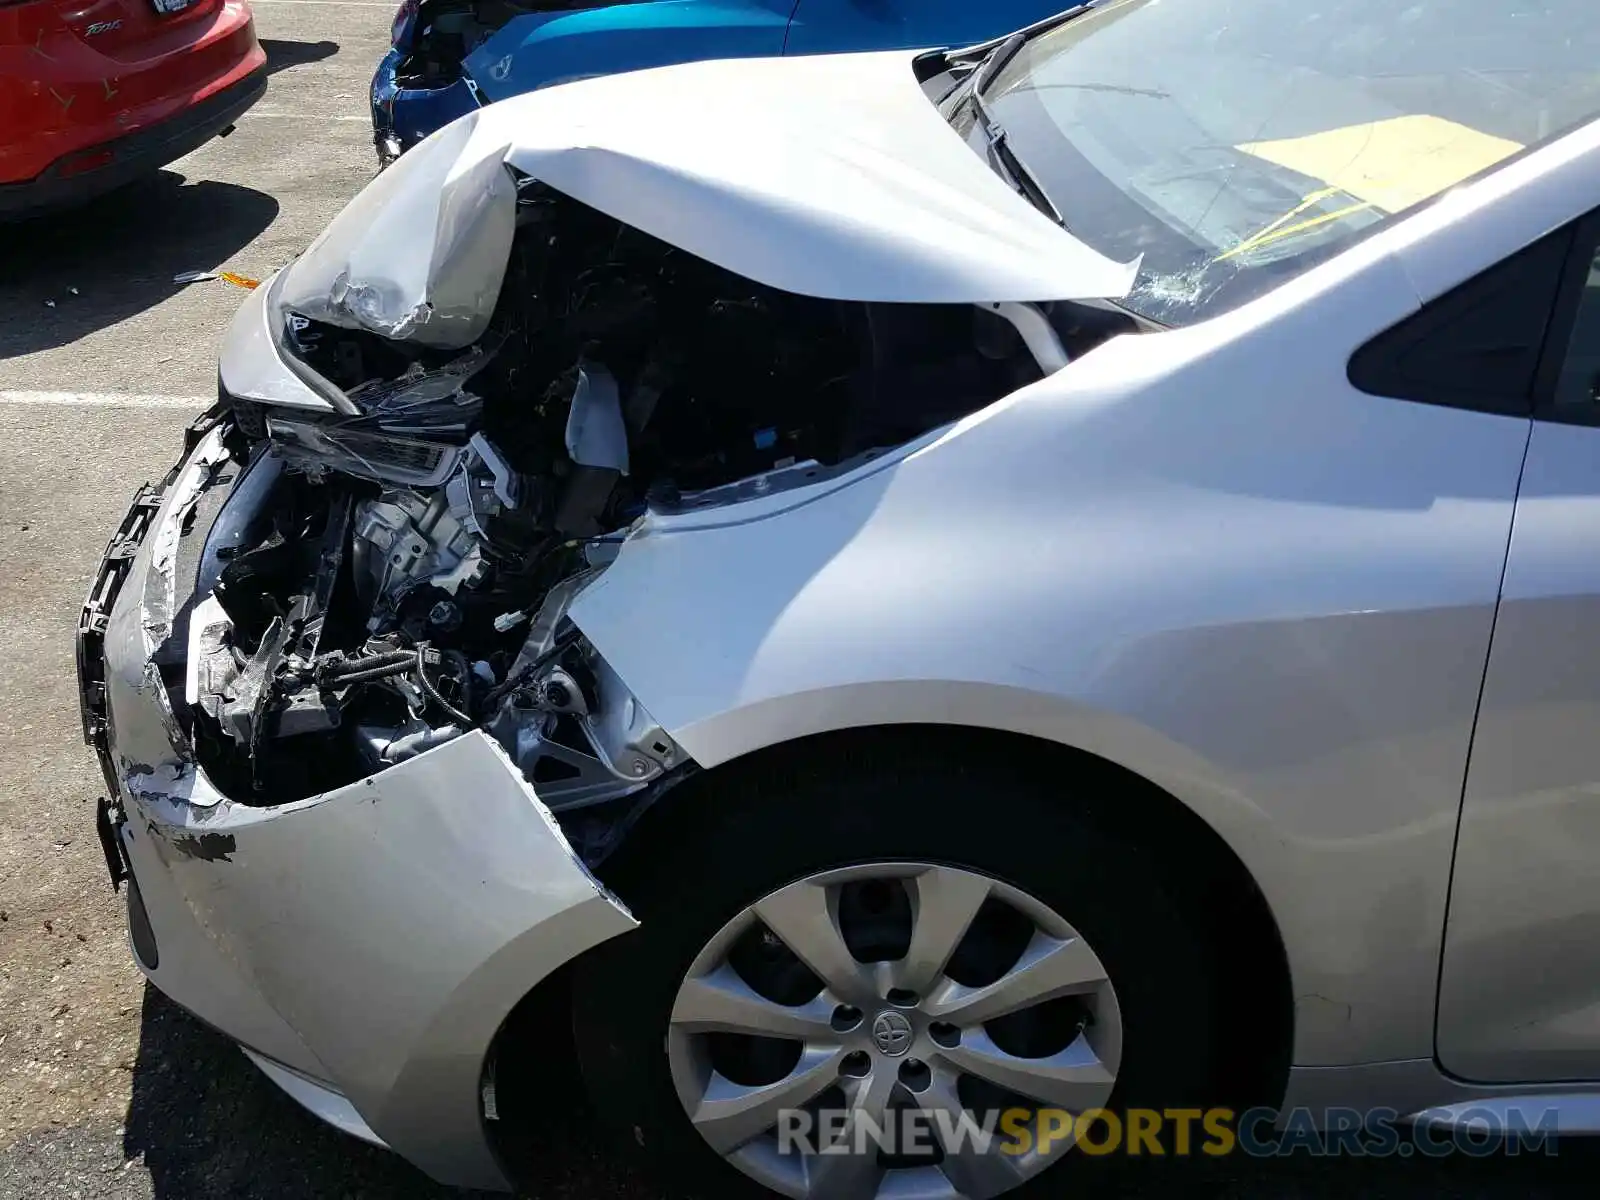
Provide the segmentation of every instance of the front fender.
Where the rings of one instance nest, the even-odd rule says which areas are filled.
[[[1319,1066],[1428,1056],[1455,820],[1526,436],[1526,423],[1363,395],[1348,385],[1344,365],[1353,348],[1416,307],[1416,294],[1393,260],[1374,255],[1365,268],[1335,263],[1343,285],[1318,295],[1308,280],[1294,306],[1276,296],[1205,326],[1118,339],[939,435],[841,480],[674,517],[651,513],[570,614],[643,705],[688,754],[708,768],[782,741],[842,727],[927,722],[1008,729],[1097,754],[1163,787],[1213,827],[1255,878],[1284,937],[1296,999],[1295,1062]]]
[[[756,0],[660,0],[565,12],[529,14],[513,20],[478,47],[465,60],[465,68],[486,99],[492,101],[573,80],[706,59],[755,57],[781,54],[791,12],[787,0],[763,3]]]

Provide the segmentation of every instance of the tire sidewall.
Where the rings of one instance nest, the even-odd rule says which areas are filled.
[[[927,862],[977,872],[1021,890],[1047,905],[1074,927],[1108,968],[1123,1023],[1123,1055],[1110,1108],[1206,1107],[1219,1099],[1206,1093],[1216,1076],[1214,959],[1198,907],[1171,893],[1158,863],[1139,848],[1101,833],[1083,803],[1042,780],[930,766],[858,771],[845,780],[782,780],[732,799],[700,794],[693,809],[652,824],[650,838],[608,880],[640,919],[640,929],[603,946],[578,966],[574,983],[574,1030],[584,1079],[597,1108],[627,1139],[699,1191],[713,1185],[753,1196],[768,1196],[701,1141],[678,1100],[665,1053],[669,1016],[685,972],[713,936],[748,907],[786,885],[826,870],[876,862]],[[1060,1163],[1048,1167],[1012,1197],[1060,1184]]]

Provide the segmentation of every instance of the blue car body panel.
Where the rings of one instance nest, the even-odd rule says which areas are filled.
[[[374,131],[381,159],[392,157],[475,106],[574,79],[707,59],[968,45],[1002,35],[1053,14],[1071,0],[636,0],[515,16],[462,58],[462,78],[432,89],[402,85],[402,68],[418,34],[419,19],[413,11],[396,20],[393,47],[380,63],[371,88]]]
[[[372,84],[371,99],[375,136],[383,159],[386,140],[393,139],[394,148],[390,153],[415,145],[430,133],[479,106],[467,79],[463,78],[446,87],[429,89],[402,87],[398,82],[398,69],[405,55],[402,51],[391,48],[380,63]]]
[[[1071,6],[1071,0],[884,0],[799,0],[792,17],[784,53],[801,54],[964,46],[1002,36]]]
[[[768,4],[755,0],[657,0],[646,3],[519,17],[495,34],[464,60],[467,70],[487,99],[492,101],[574,79],[704,59],[782,55],[793,6],[788,0]]]

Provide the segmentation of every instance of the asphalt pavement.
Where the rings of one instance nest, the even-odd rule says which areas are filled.
[[[229,138],[213,142],[150,181],[77,212],[0,231],[0,1198],[420,1198],[452,1196],[397,1159],[319,1126],[259,1075],[235,1049],[144,986],[125,945],[122,904],[109,888],[92,825],[100,774],[79,735],[71,637],[87,580],[133,489],[172,464],[182,428],[213,396],[216,345],[243,293],[228,282],[174,283],[179,272],[228,270],[259,279],[295,255],[375,172],[364,91],[393,17],[389,0],[257,0],[257,24],[274,70],[267,95]],[[1282,1200],[1305,1197],[1588,1197],[1600,1159],[1600,1144],[1562,1144],[1558,1156],[1436,1161],[1287,1160],[1109,1164],[1089,1191],[1109,1197],[1229,1196]],[[533,1196],[663,1200],[593,1135],[569,1090],[554,1087],[509,1138]]]

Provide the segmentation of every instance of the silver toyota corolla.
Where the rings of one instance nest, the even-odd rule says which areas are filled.
[[[1532,1104],[1566,1130],[1594,1130],[1600,1070],[1600,12],[1590,0],[1108,0],[996,43],[959,51],[706,63],[575,83],[486,108],[439,132],[372,183],[306,252],[248,299],[222,350],[219,406],[193,426],[180,464],[136,499],[95,580],[78,639],[86,732],[106,771],[100,830],[142,969],[316,1114],[456,1185],[510,1187],[500,1142],[508,1086],[537,1086],[543,1057],[504,1053],[509,1018],[531,996],[556,1013],[542,1044],[573,1046],[597,1112],[699,1195],[740,1180],[790,1197],[995,1196],[1029,1184],[1059,1189],[1069,1146],[956,1137],[988,1123],[1187,1103],[1395,1109],[1434,1129]]]

